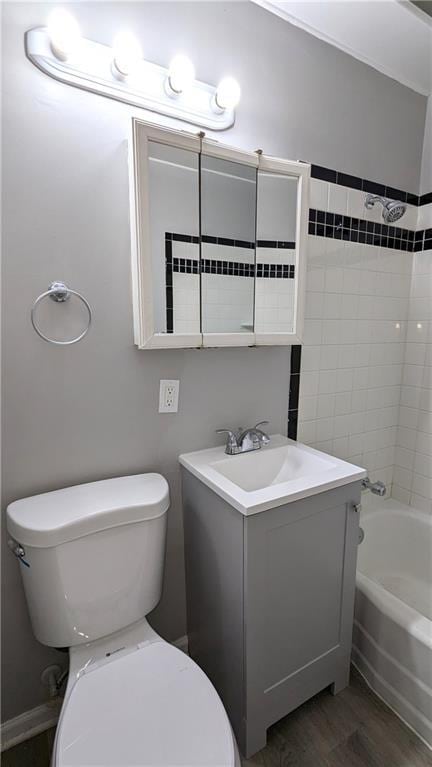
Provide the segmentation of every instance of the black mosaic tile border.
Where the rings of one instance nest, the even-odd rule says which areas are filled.
[[[264,248],[287,249],[295,249],[296,245],[295,241],[284,241],[262,240],[257,240],[256,245],[257,249],[258,247]]]
[[[199,261],[198,259],[190,259],[178,258],[176,257],[172,259],[172,271],[177,273],[200,274]]]
[[[172,237],[166,234],[165,245],[165,274],[166,308],[166,333],[174,333],[173,298],[173,268],[172,245]]]
[[[201,259],[201,274],[227,275],[253,278],[255,275],[255,266],[253,263],[228,261],[211,259]]]
[[[196,259],[173,257],[172,250],[173,241],[199,244],[201,239],[197,236],[167,232],[165,236],[165,276],[167,333],[174,333],[173,273],[195,274],[199,275],[204,273],[221,275],[247,277],[286,279],[295,279],[295,266],[287,264],[270,264],[239,262],[214,259]],[[245,241],[203,236],[201,241],[224,245],[253,249],[256,244]],[[284,241],[273,241],[273,244],[265,247],[286,248],[291,247],[292,243],[288,243]]]
[[[213,244],[250,249],[255,249],[255,243],[253,242],[242,240],[238,240],[224,237],[220,237],[208,235],[202,235],[201,238],[202,243],[206,243]]]
[[[415,238],[413,250],[414,252],[425,251],[432,249],[432,228],[428,228],[428,229],[415,232]]]
[[[301,358],[302,346],[300,345],[292,345],[291,350],[290,385],[289,390],[288,419],[288,437],[294,440],[297,440],[298,422],[298,407],[299,399],[300,377]]]
[[[295,279],[295,265],[277,264],[265,264],[257,263],[256,268],[256,274],[257,278],[270,278]]]
[[[200,243],[200,237],[198,236],[183,234],[177,233],[173,233],[165,232],[165,241],[174,241],[191,243],[198,244]]]
[[[256,264],[250,263],[229,261],[210,259],[203,259],[200,261],[194,259],[172,258],[169,263],[171,267],[171,272],[191,274],[208,274],[237,276],[254,278],[256,270],[256,278],[295,279],[295,265],[273,264]]]
[[[166,233],[165,238],[167,240],[192,243],[199,244],[200,242],[205,243],[249,249],[255,249],[255,242],[215,236],[209,235],[196,236],[176,233]],[[285,249],[295,249],[296,245],[295,241],[257,240],[256,247],[276,248]]]
[[[312,164],[311,167],[311,177],[317,179],[374,194],[402,201],[417,207],[432,203],[432,192],[421,195],[418,195],[372,181],[321,166]]]
[[[380,247],[385,247],[410,252],[415,251],[416,235],[415,230],[401,228],[357,218],[313,209],[309,209],[309,215],[308,234],[360,243]]]
[[[202,235],[201,240],[204,243],[208,243],[228,246],[233,247],[237,247],[253,249],[260,247],[280,249],[295,249],[296,245],[295,241],[256,240],[256,244],[252,241],[237,240],[229,238],[206,235]]]

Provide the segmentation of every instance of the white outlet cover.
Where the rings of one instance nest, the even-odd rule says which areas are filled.
[[[162,379],[160,381],[159,404],[159,413],[174,413],[178,412],[179,386],[179,380],[170,380]]]

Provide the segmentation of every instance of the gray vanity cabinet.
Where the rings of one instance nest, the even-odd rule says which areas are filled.
[[[228,713],[241,751],[247,758],[265,746],[267,728],[325,687],[331,685],[335,694],[348,685],[353,617],[358,530],[358,514],[355,509],[360,500],[360,482],[356,482],[269,510],[245,517],[185,469],[182,468],[186,567],[188,636],[190,654],[209,676],[219,693]]]

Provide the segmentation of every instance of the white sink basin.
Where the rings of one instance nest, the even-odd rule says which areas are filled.
[[[238,510],[246,515],[252,514],[310,496],[361,479],[368,473],[363,469],[279,435],[273,435],[269,445],[259,450],[233,456],[226,456],[223,446],[181,455],[179,459],[183,466]]]

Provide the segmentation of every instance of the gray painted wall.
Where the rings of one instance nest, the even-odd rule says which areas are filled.
[[[429,96],[427,103],[427,109],[424,134],[421,171],[420,194],[426,194],[432,192],[432,96]]]
[[[139,352],[133,347],[131,302],[126,138],[133,109],[57,83],[40,72],[23,57],[24,30],[45,23],[49,7],[42,4],[4,3],[3,8],[3,180],[4,390],[3,433],[4,506],[12,499],[84,481],[147,470],[161,470],[169,480],[172,493],[164,596],[151,621],[170,640],[185,633],[182,529],[177,454],[215,444],[214,428],[269,417],[273,431],[285,430],[289,379],[289,349]],[[74,7],[84,35],[108,44],[123,23],[137,30],[149,59],[165,64],[177,50],[186,50],[197,64],[197,77],[212,82],[231,71],[243,85],[243,98],[236,126],[220,138],[247,150],[260,146],[268,153],[294,159],[300,158],[418,191],[426,99],[249,3],[212,3],[80,3]],[[34,641],[29,623],[17,564],[4,549],[3,564],[3,719],[8,719],[40,703],[46,695],[39,682],[41,669],[61,656]],[[85,293],[94,308],[94,324],[88,337],[77,346],[64,349],[50,346],[38,339],[29,325],[30,303],[55,278],[62,278]],[[159,378],[178,378],[181,382],[179,415],[157,414]]]

